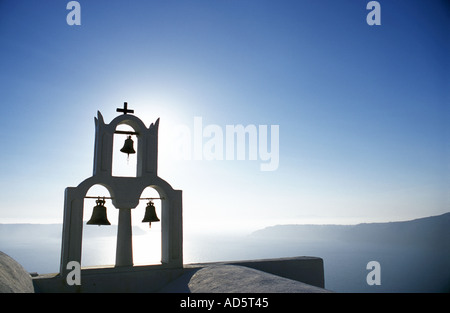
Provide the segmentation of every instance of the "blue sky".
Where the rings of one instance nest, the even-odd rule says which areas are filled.
[[[107,124],[117,115],[115,109],[125,101],[147,125],[161,117],[160,133],[159,175],[177,189],[183,189],[185,231],[211,227],[215,229],[248,229],[283,223],[348,223],[402,220],[440,214],[449,211],[449,58],[449,31],[450,9],[446,1],[381,1],[381,26],[368,26],[366,1],[209,0],[177,1],[81,1],[81,26],[69,26],[66,22],[66,1],[23,1],[1,0],[0,5],[0,87],[2,116],[0,197],[0,222],[22,222],[62,221],[64,188],[78,184],[92,175],[94,116],[101,110]],[[178,124],[193,129],[194,117],[201,117],[204,125],[266,125],[279,125],[279,165],[276,171],[261,172],[259,160],[175,160],[170,152],[173,130]]]

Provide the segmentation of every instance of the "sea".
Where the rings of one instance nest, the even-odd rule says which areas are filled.
[[[325,288],[336,292],[349,293],[433,293],[450,292],[450,258],[448,250],[439,251],[432,247],[408,245],[389,245],[320,241],[292,238],[270,238],[258,236],[252,233],[246,234],[229,234],[185,233],[183,243],[183,259],[185,264],[192,263],[247,260],[303,256],[313,256],[322,258],[324,263]],[[0,250],[15,259],[30,273],[46,274],[58,272],[60,267],[61,237],[61,225],[0,224]],[[112,227],[106,230],[104,226],[93,226],[84,230],[82,253],[82,267],[92,266],[113,265],[115,260],[116,228]],[[161,229],[157,226],[152,228],[133,227],[133,257],[134,265],[143,265],[160,264],[161,254]],[[379,263],[379,284],[369,284],[368,279],[373,269],[367,266],[372,260]]]

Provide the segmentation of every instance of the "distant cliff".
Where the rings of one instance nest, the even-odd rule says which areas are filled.
[[[282,225],[270,227],[257,231],[251,234],[252,245],[247,246],[255,249],[263,245],[266,250],[271,250],[273,254],[283,255],[313,255],[323,258],[325,270],[325,288],[341,292],[450,292],[450,214],[446,214],[401,222],[375,223],[352,225]],[[369,286],[366,282],[367,271],[366,266],[371,261],[378,261],[381,265],[381,286]]]
[[[269,227],[257,231],[252,234],[253,237],[264,238],[314,242],[321,241],[331,242],[336,241],[354,243],[364,243],[394,245],[400,244],[405,245],[425,245],[430,247],[445,248],[450,250],[450,213],[446,213],[442,215],[416,219],[410,221],[379,223],[368,223],[353,225],[281,225]]]

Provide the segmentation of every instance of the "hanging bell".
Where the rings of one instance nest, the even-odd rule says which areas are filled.
[[[104,225],[111,225],[107,218],[105,203],[105,200],[98,199],[96,202],[97,205],[93,208],[93,212],[91,218],[87,223],[87,224],[92,225],[99,225],[97,226]]]
[[[150,201],[147,205],[145,215],[142,221],[143,222],[149,222],[149,227],[151,227],[151,222],[159,222],[160,220],[157,216],[156,212],[155,207],[152,201]]]
[[[123,148],[120,151],[124,153],[131,154],[132,154],[136,153],[133,147],[133,139],[132,141],[131,136],[128,136],[128,137],[125,141]]]

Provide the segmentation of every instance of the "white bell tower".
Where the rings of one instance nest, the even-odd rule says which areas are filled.
[[[165,268],[179,268],[183,267],[182,234],[182,191],[173,189],[168,183],[157,175],[158,137],[159,118],[147,128],[141,120],[135,116],[130,114],[135,111],[128,109],[126,101],[124,107],[116,110],[124,114],[115,117],[109,124],[105,124],[100,111],[95,119],[95,142],[93,176],[83,181],[76,187],[67,187],[65,193],[63,231],[60,273],[63,275],[68,272],[66,268],[68,262],[73,261],[81,262],[82,255],[83,213],[84,199],[89,189],[94,185],[99,184],[103,186],[109,191],[113,205],[119,210],[119,215],[115,267],[133,267],[131,212],[139,204],[140,196],[146,187],[152,187],[157,191],[161,199],[162,258],[160,267]],[[136,154],[137,158],[136,177],[120,177],[112,176],[113,139],[115,133],[126,133],[137,137],[138,142]],[[117,131],[117,125],[125,124],[131,127],[134,132]]]

